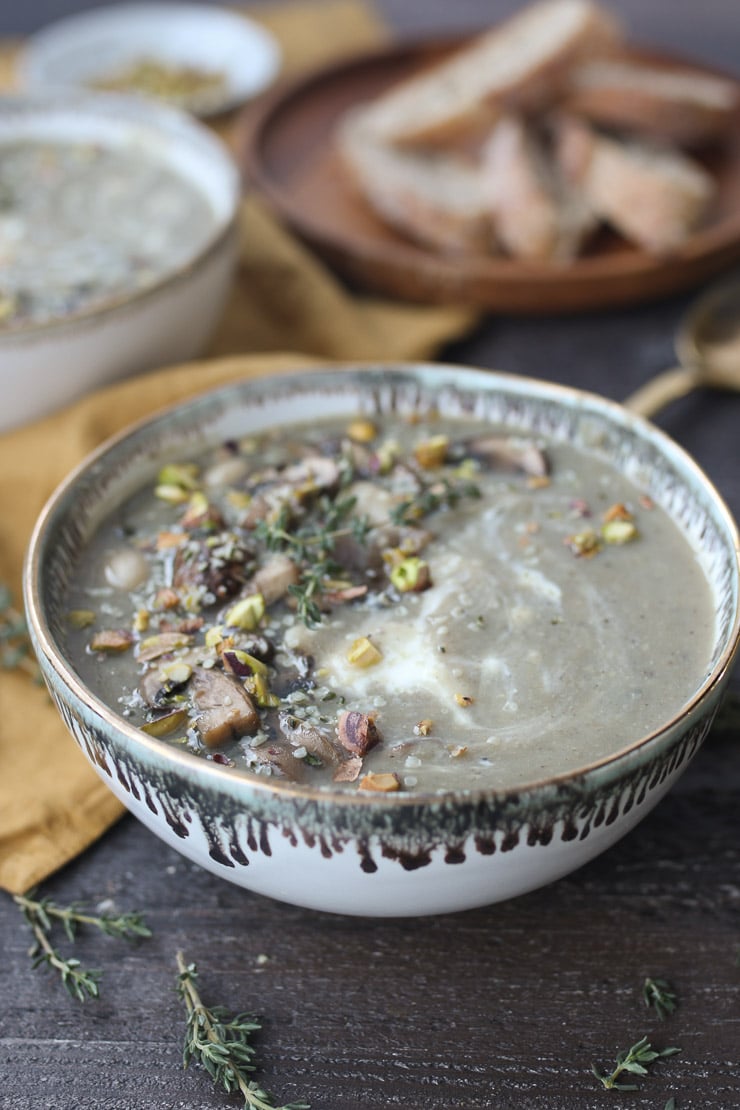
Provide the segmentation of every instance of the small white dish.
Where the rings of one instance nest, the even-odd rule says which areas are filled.
[[[225,146],[205,127],[184,113],[138,97],[77,93],[64,96],[46,95],[0,98],[0,157],[5,144],[32,142],[93,144],[150,153],[199,191],[211,210],[214,223],[206,236],[193,240],[192,248],[176,266],[165,267],[141,288],[129,288],[65,315],[0,329],[1,432],[44,415],[106,383],[162,366],[186,361],[203,351],[222,311],[230,289],[237,258],[237,215],[241,192],[239,173]],[[142,224],[142,236],[154,230]]]
[[[223,78],[219,87],[177,104],[204,118],[234,108],[263,90],[277,75],[281,62],[280,49],[274,37],[254,21],[230,11],[206,5],[185,3],[132,3],[75,14],[51,24],[30,38],[20,58],[20,78],[25,88],[34,91],[53,89],[90,89],[96,82],[118,77],[145,60],[173,69],[186,67]]]

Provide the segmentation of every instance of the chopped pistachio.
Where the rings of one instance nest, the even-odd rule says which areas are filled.
[[[251,495],[243,491],[231,489],[226,494],[226,501],[234,508],[238,510],[246,509],[249,505],[252,499]]]
[[[480,468],[480,464],[477,460],[470,457],[465,457],[454,471],[455,476],[462,479],[473,479],[479,474]]]
[[[353,642],[347,654],[347,659],[350,664],[364,668],[375,665],[382,660],[382,654],[376,646],[366,637],[360,637]]]
[[[601,540],[597,532],[591,528],[587,528],[577,533],[567,536],[564,541],[575,555],[579,557],[591,557],[597,554],[601,548]]]
[[[377,435],[377,427],[370,419],[359,419],[351,422],[347,429],[347,434],[349,438],[355,442],[363,444],[368,444],[372,442]]]
[[[359,784],[359,789],[364,790],[378,792],[395,792],[400,790],[400,781],[398,777],[395,773],[380,773],[368,772],[362,779]]]
[[[419,465],[426,469],[433,469],[443,465],[446,459],[449,445],[449,438],[445,435],[436,435],[417,444],[414,449],[414,455]]]
[[[216,648],[224,640],[224,631],[222,626],[218,625],[215,625],[208,628],[205,634],[205,643],[208,648]]]
[[[157,534],[156,546],[159,551],[178,546],[187,541],[188,537],[185,533],[179,533],[168,531],[162,531]]]
[[[398,444],[395,440],[387,440],[377,448],[376,454],[379,470],[381,474],[387,474],[393,467],[400,454],[400,448]]]
[[[176,660],[162,666],[160,673],[165,682],[174,686],[184,685],[189,680],[192,675],[192,668],[189,664],[182,660]]]
[[[637,538],[638,534],[637,528],[633,521],[620,519],[612,519],[601,526],[601,534],[605,543],[615,545],[623,544],[631,541]]]
[[[12,318],[17,310],[17,302],[15,297],[9,294],[2,293],[0,296],[0,322],[6,321]]]
[[[612,521],[632,521],[633,515],[627,507],[622,502],[612,504],[603,514],[602,519],[604,523],[608,523]]]
[[[166,736],[171,732],[185,724],[188,718],[188,713],[187,709],[177,709],[172,712],[164,716],[158,718],[141,726],[141,730],[150,735],[156,737]]]
[[[197,490],[188,497],[188,503],[187,518],[194,520],[199,519],[208,513],[210,506],[209,500],[201,490]]]
[[[225,620],[227,625],[240,628],[249,631],[255,630],[265,615],[265,604],[263,595],[259,593],[254,593],[240,600],[226,613]]]
[[[95,622],[96,616],[95,612],[91,610],[81,609],[70,610],[67,615],[68,622],[74,629],[83,629],[90,626]]]
[[[192,643],[192,637],[184,633],[172,632],[166,632],[153,635],[140,642],[138,653],[138,659],[143,662],[149,662],[169,652],[188,646]]]
[[[244,686],[247,691],[255,700],[260,708],[265,708],[276,707],[280,705],[280,698],[271,692],[265,675],[261,673],[256,673],[244,680]]]
[[[147,609],[139,608],[134,616],[132,625],[134,632],[139,633],[145,632],[148,630],[150,621],[150,615]]]
[[[193,463],[184,463],[180,464],[170,464],[163,467],[159,472],[157,481],[160,485],[180,487],[184,490],[195,490],[198,486],[199,467]]]
[[[472,696],[459,693],[455,693],[455,702],[461,707],[468,708],[473,705],[474,699]]]
[[[162,483],[155,486],[154,493],[157,498],[169,504],[174,505],[180,504],[189,500],[189,495],[187,491],[180,486],[171,484],[164,484]]]
[[[412,556],[404,559],[390,570],[390,578],[393,585],[399,592],[420,592],[431,586],[431,578],[428,563],[417,556]]]
[[[171,587],[163,587],[157,591],[154,600],[154,606],[155,610],[168,610],[177,607],[179,603],[179,596],[175,590]]]
[[[90,649],[94,652],[120,653],[129,649],[133,643],[133,635],[128,629],[111,629],[98,631],[93,637],[90,643]]]
[[[223,653],[223,657],[224,665],[227,670],[233,669],[230,664],[232,660],[236,662],[238,668],[235,673],[245,674],[251,671],[252,674],[268,675],[268,667],[260,660],[243,650],[233,648]]]

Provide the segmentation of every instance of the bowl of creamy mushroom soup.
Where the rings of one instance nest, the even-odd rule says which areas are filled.
[[[240,177],[225,147],[208,130],[184,114],[137,98],[67,94],[62,96],[0,97],[0,382],[5,400],[0,413],[0,431],[40,416],[105,382],[192,357],[203,349],[217,321],[230,286],[236,254],[236,219]]]
[[[44,677],[68,729],[103,780],[139,819],[181,853],[235,884],[288,902],[349,915],[414,915],[458,910],[512,897],[559,878],[604,850],[636,825],[684,771],[710,727],[738,646],[738,536],[729,512],[696,464],[659,430],[612,402],[573,389],[443,364],[314,371],[247,381],[197,398],[124,433],[91,456],[53,495],[34,530],[25,573],[26,613]]]

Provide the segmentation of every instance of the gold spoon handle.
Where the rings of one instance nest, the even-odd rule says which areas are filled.
[[[671,402],[685,396],[700,384],[702,379],[700,371],[691,367],[678,366],[672,369],[664,371],[633,393],[623,402],[624,406],[639,415],[650,418]]]

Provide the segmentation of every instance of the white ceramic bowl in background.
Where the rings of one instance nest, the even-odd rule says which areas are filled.
[[[64,96],[0,97],[0,157],[3,143],[27,140],[68,141],[133,146],[161,160],[204,194],[214,217],[212,233],[182,266],[165,272],[147,286],[60,319],[0,330],[0,432],[44,415],[100,385],[163,365],[188,360],[202,351],[218,320],[230,288],[237,255],[237,217],[240,194],[240,175],[225,146],[209,130],[185,114],[138,98],[84,94]]]
[[[20,57],[19,72],[22,84],[30,90],[85,89],[95,80],[109,78],[142,60],[152,60],[171,67],[186,66],[223,75],[223,87],[219,94],[202,102],[184,105],[201,117],[232,109],[263,90],[272,82],[280,69],[281,53],[275,38],[257,23],[237,13],[208,5],[184,3],[126,3],[67,16],[43,29],[30,38]]]
[[[256,892],[321,910],[368,915],[397,916],[458,910],[512,897],[556,879],[601,853],[639,823],[689,765],[710,726],[739,644],[738,537],[733,521],[715,490],[688,456],[656,428],[617,405],[594,395],[530,380],[442,365],[344,369],[243,382],[197,398],[126,432],[91,456],[55,493],[39,519],[30,547],[24,584],[29,627],[47,685],[70,732],[101,778],[140,820],[173,847],[216,874]],[[433,406],[444,416],[471,414],[518,432],[583,446],[626,473],[671,514],[694,546],[712,590],[715,624],[709,666],[697,677],[695,694],[650,735],[639,735],[613,754],[567,772],[506,790],[473,787],[426,795],[341,793],[233,770],[146,735],[105,704],[82,682],[65,648],[65,594],[71,567],[99,522],[152,477],[164,461],[215,443],[298,421],[352,414],[426,411]]]

